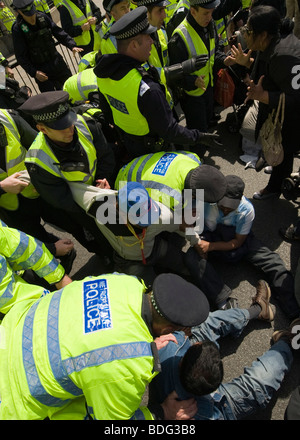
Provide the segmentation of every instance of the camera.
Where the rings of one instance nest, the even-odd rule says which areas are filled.
[[[299,172],[292,173],[289,177],[284,179],[282,183],[282,194],[285,199],[295,201],[300,195],[300,167],[298,171]]]

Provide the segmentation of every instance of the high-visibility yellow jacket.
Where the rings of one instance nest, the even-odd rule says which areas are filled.
[[[219,41],[220,46],[226,46],[229,44],[228,40],[226,24],[226,19],[222,18],[221,19],[215,20],[214,20],[216,25]]]
[[[13,307],[3,320],[0,330],[6,337],[5,346],[1,347],[0,366],[0,419],[33,419],[56,418],[56,413],[60,413],[60,418],[64,418],[64,411],[70,418],[73,408],[72,402],[82,404],[85,397],[89,414],[96,419],[108,420],[151,419],[152,415],[147,408],[139,406],[147,385],[157,373],[153,353],[153,339],[146,324],[141,315],[142,303],[145,287],[136,277],[116,273],[95,277],[88,277],[81,281],[74,281],[59,291],[53,292],[38,300],[23,301]]]
[[[208,55],[208,61],[204,67],[194,72],[193,74],[199,76],[204,75],[205,89],[209,84],[213,87],[213,69],[215,54],[215,40],[214,36],[210,38],[210,50],[208,51],[206,46],[199,35],[185,18],[182,23],[174,30],[173,34],[178,33],[181,37],[186,46],[190,58],[199,55]],[[200,96],[206,91],[201,88],[197,88],[197,89],[189,91],[184,92],[192,96]]]
[[[79,63],[78,66],[78,72],[81,72],[86,69],[95,67],[96,61],[96,56],[98,52],[97,50],[95,51],[90,52],[81,58]]]
[[[168,46],[168,40],[167,35],[165,30],[161,28],[157,32],[158,37],[160,45],[162,59],[163,61],[162,63],[156,48],[157,47],[153,44],[152,43],[151,50],[151,51],[149,59],[149,63],[155,67],[161,67],[161,68],[169,65]]]
[[[61,280],[65,273],[64,269],[49,251],[42,242],[16,229],[7,227],[5,223],[0,220],[0,313],[6,313],[14,306],[18,303],[30,299],[37,299],[49,292],[40,286],[29,284],[22,279],[18,272],[28,269],[32,269],[39,277],[43,278],[50,284],[57,283]]]
[[[70,0],[62,0],[62,5],[66,7],[71,17],[74,26],[81,26],[86,23],[87,19],[92,17],[92,12],[89,0],[86,0],[86,7],[85,14],[83,14],[79,7]],[[90,43],[91,39],[90,32],[86,31],[80,35],[73,38],[78,46],[86,46]],[[100,50],[100,41],[101,41],[99,33],[95,29],[95,25],[91,25],[91,30],[93,31],[94,39],[94,43],[93,50]]]
[[[76,101],[82,101],[88,100],[89,93],[93,92],[98,90],[97,79],[96,75],[94,73],[92,68],[88,68],[72,76],[64,83],[63,90],[69,93],[69,97],[72,103]]]
[[[10,8],[6,7],[0,9],[0,19],[6,28],[9,33],[11,33],[12,26],[16,18],[14,14],[11,10]]]
[[[165,9],[166,13],[166,17],[164,21],[166,26],[167,24],[172,17],[174,13],[177,6],[178,0],[170,0],[168,5],[167,5]]]
[[[149,69],[150,65],[155,67],[159,74],[160,81],[165,87],[166,98],[171,108],[174,106],[173,99],[169,91],[166,83],[166,79],[163,67],[167,66],[169,64],[168,49],[168,42],[166,32],[163,28],[157,31],[161,48],[161,54],[163,59],[163,63],[162,63],[156,48],[152,43],[150,56],[148,61],[143,64],[143,66],[146,70]],[[101,50],[102,54],[106,54],[117,53],[117,45],[115,37],[111,35],[107,34],[101,41]]]
[[[37,10],[42,12],[45,13],[50,14],[50,9],[46,0],[34,0],[34,4]]]
[[[147,190],[152,199],[159,202],[172,209],[182,201],[182,194],[186,177],[189,171],[201,165],[201,159],[194,153],[182,151],[180,152],[159,152],[138,157],[122,167],[117,176],[115,186],[117,190],[121,187],[121,182],[128,182],[132,181],[141,183]]]
[[[79,171],[65,171],[61,170],[59,162],[52,150],[49,146],[43,133],[39,133],[26,154],[25,163],[34,163],[48,172],[67,181],[79,181],[87,184],[91,184],[94,182],[97,163],[96,151],[93,142],[92,135],[86,123],[82,117],[78,115],[75,125],[77,129],[79,142],[80,142],[84,149],[88,158],[89,164],[89,172]]]
[[[113,115],[114,123],[126,133],[139,136],[143,136],[149,134],[149,127],[146,119],[139,110],[137,102],[142,78],[141,73],[135,69],[131,69],[124,77],[117,81],[110,78],[101,78],[97,77],[97,81],[99,89],[109,103]],[[124,90],[126,90],[126,96],[124,96]]]
[[[21,145],[20,134],[13,119],[7,110],[2,109],[0,112],[0,122],[4,127],[8,145],[5,148],[6,169],[4,170],[0,169],[0,181],[1,181],[15,173],[26,170],[24,162],[27,150]],[[19,205],[18,194],[7,193],[0,195],[0,206],[9,210],[16,210]],[[30,198],[35,198],[39,196],[31,183],[21,193],[22,196]]]
[[[250,8],[252,1],[253,0],[242,0],[242,9],[246,9]]]

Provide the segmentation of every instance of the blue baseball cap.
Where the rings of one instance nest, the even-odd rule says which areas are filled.
[[[159,218],[160,214],[160,209],[158,205],[152,200],[147,191],[140,183],[134,182],[127,182],[123,187],[119,189],[118,194],[118,199],[119,209],[127,215],[130,223],[142,227],[147,227],[152,224],[157,222]]]

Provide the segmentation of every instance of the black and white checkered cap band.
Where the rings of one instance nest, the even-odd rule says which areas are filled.
[[[161,317],[165,317],[164,316],[160,311],[155,301],[154,296],[152,291],[151,296],[151,301],[153,306],[157,312]]]
[[[190,4],[193,5],[197,5],[199,6],[211,3],[214,1],[212,0],[190,0]]]
[[[58,119],[60,117],[69,110],[69,106],[67,102],[66,104],[60,104],[58,108],[55,112],[46,113],[38,114],[33,115],[33,116],[35,120],[40,122],[51,121]]]
[[[147,16],[142,20],[142,21],[136,24],[132,27],[126,31],[120,34],[116,35],[115,34],[116,39],[127,39],[137,35],[140,33],[141,33],[149,27],[149,24]]]
[[[160,0],[140,0],[137,2],[138,6],[147,6],[152,4],[159,3]]]

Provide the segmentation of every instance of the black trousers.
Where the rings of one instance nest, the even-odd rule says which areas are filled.
[[[129,261],[115,255],[115,270],[140,277],[145,281],[146,285],[151,286],[156,276],[162,272],[169,272],[176,273],[186,279],[195,284],[206,296],[212,309],[218,309],[231,294],[231,289],[225,285],[213,267],[210,262],[200,257],[194,249],[190,248],[187,252],[183,252],[182,248],[185,243],[185,239],[176,233],[163,233],[156,237],[154,248],[151,255],[147,260],[146,266],[140,261]]]
[[[43,82],[40,81],[35,78],[35,80],[41,92],[53,91],[58,90],[62,90],[65,82],[68,78],[72,76],[72,74],[69,68],[63,59],[63,58],[57,51],[57,55],[50,61],[40,66],[37,66],[37,70],[44,72],[48,76],[48,80]]]
[[[239,248],[233,251],[218,251],[209,253],[209,257],[215,257],[227,262],[236,263],[243,259],[262,271],[272,290],[272,293],[284,312],[292,319],[299,316],[300,308],[296,300],[294,292],[294,278],[292,274],[286,267],[279,254],[271,250],[266,246],[250,232],[244,244]],[[235,227],[224,225],[219,225],[215,232],[207,231],[201,235],[208,241],[230,241],[235,235]]]

